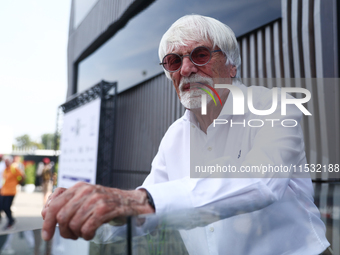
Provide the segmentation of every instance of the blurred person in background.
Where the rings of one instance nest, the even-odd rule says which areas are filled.
[[[36,173],[36,177],[35,182],[36,187],[40,186],[42,189],[42,175],[45,164],[43,162],[39,162],[37,165]]]
[[[3,159],[3,155],[1,153],[0,156],[0,224],[2,220],[1,211],[2,213],[1,207],[2,209],[1,203],[2,205],[1,190],[3,182],[2,176],[3,174],[3,172],[6,167],[6,165]]]
[[[20,156],[13,156],[13,160],[12,167],[16,168],[21,171],[21,172],[24,176],[26,175],[24,163],[23,165],[23,158]],[[19,183],[21,186],[21,190],[23,190],[23,188],[25,185],[25,179],[22,179]]]
[[[51,162],[49,158],[45,158],[43,159],[44,167],[42,171],[42,179],[43,197],[43,205],[45,205],[47,200],[49,196],[52,192],[53,186],[52,174],[52,170],[54,163],[55,162]]]
[[[25,177],[24,173],[22,173],[19,169],[15,167],[15,163],[13,166],[13,157],[9,156],[5,156],[4,159],[6,167],[3,173],[3,185],[1,189],[2,203],[2,210],[5,211],[8,221],[7,225],[4,227],[4,231],[12,228],[15,222],[14,218],[12,217],[11,206],[12,204],[17,191],[16,187]]]
[[[25,168],[23,162],[22,164],[22,160],[20,156],[14,156],[13,161],[13,162],[12,166],[18,169],[23,173],[25,173]]]

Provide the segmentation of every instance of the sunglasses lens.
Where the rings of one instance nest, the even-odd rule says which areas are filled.
[[[163,60],[163,65],[165,69],[172,72],[178,70],[180,68],[182,60],[181,59],[177,54],[169,54],[165,56]]]
[[[211,57],[211,53],[209,49],[205,47],[197,47],[191,52],[190,57],[191,60],[195,65],[202,66],[206,64],[210,61]],[[172,53],[170,53],[163,58],[163,63],[162,61],[163,66],[167,71],[174,72],[180,69],[180,68],[182,64],[182,59],[179,55]],[[185,55],[183,56],[187,56],[189,55]]]
[[[207,48],[203,47],[199,47],[195,49],[194,49],[191,54],[191,58],[194,63],[198,65],[204,65],[208,63],[211,57],[210,51]]]

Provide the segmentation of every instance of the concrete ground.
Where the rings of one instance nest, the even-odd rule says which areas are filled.
[[[0,226],[0,235],[28,230],[41,229],[43,221],[41,216],[41,212],[43,205],[43,197],[42,192],[38,192],[28,193],[21,191],[19,191],[16,195],[13,203],[11,209],[14,217],[16,221],[15,225],[13,229],[9,231],[4,231],[3,229],[7,223],[7,219],[5,214],[6,213],[2,212],[2,220]]]
[[[4,231],[3,229],[7,222],[6,216],[4,212],[2,212],[2,221],[0,225],[0,255],[70,255],[77,254],[81,255],[89,254],[88,250],[90,244],[82,239],[78,239],[77,241],[62,239],[57,233],[52,240],[54,241],[46,242],[41,239],[41,230],[43,222],[41,215],[43,200],[42,192],[24,193],[26,192],[19,191],[15,197],[12,207],[13,216],[16,220],[15,227],[9,231]]]
[[[1,255],[10,254],[31,255],[38,254],[50,254],[45,252],[45,248],[46,244],[40,239],[40,231],[43,221],[41,216],[41,212],[43,204],[43,197],[42,192],[38,192],[28,193],[21,191],[19,186],[17,194],[14,199],[11,209],[16,222],[13,229],[6,231],[3,230],[7,223],[6,213],[2,212],[2,220],[0,226],[0,247],[3,243],[0,253]]]

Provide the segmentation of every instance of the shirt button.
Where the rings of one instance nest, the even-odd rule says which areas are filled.
[[[214,232],[214,228],[212,227],[211,226],[209,230],[211,231],[209,232]]]
[[[192,124],[192,128],[195,128],[195,125]]]
[[[212,147],[208,147],[207,150],[210,151],[212,150]]]

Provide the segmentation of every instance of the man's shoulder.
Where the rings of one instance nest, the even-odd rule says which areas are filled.
[[[165,141],[166,143],[186,137],[186,135],[185,135],[187,132],[186,126],[190,124],[188,123],[191,122],[187,119],[186,112],[182,117],[178,119],[170,125],[163,137],[162,140],[163,144]]]
[[[176,132],[183,130],[184,126],[186,125],[189,120],[187,118],[186,114],[183,114],[183,116],[175,121],[169,126],[168,130],[167,130],[165,135],[169,133]]]

